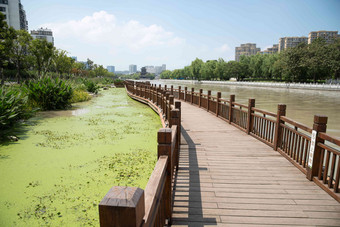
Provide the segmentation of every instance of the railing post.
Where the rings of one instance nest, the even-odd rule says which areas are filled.
[[[187,97],[186,99],[187,93],[187,87],[185,87],[184,90],[184,98],[183,96],[185,103],[187,101]]]
[[[208,90],[207,99],[207,112],[209,112],[209,107],[211,94],[211,90]]]
[[[145,207],[144,190],[139,188],[131,187],[113,186],[109,191],[102,200],[99,205],[99,213],[100,225],[101,227],[122,226],[140,227],[143,221],[143,218],[145,214]]]
[[[169,99],[169,94],[167,91],[165,94],[166,99],[165,100],[164,107],[166,111],[166,118],[168,121],[169,123],[170,119],[170,108],[169,108],[170,106],[168,105]]]
[[[167,173],[166,177],[165,188],[164,193],[165,193],[164,197],[165,201],[165,217],[168,218],[170,223],[171,223],[171,219],[172,213],[171,215],[172,208],[171,210],[172,202],[172,192],[171,188],[172,186],[172,182],[171,165],[172,167],[171,158],[171,150],[172,130],[169,128],[160,128],[158,132],[158,158],[163,155],[169,156],[168,157]]]
[[[178,109],[179,113],[178,111],[178,123],[177,134],[178,150],[176,158],[176,170],[178,170],[179,160],[180,147],[181,141],[181,103],[180,101],[176,101],[175,104],[175,108]]]
[[[164,91],[167,92],[167,85],[164,85]]]
[[[282,130],[281,123],[283,123],[284,122],[280,119],[281,117],[286,115],[286,105],[284,104],[279,104],[278,107],[277,112],[277,116],[275,130],[274,141],[274,145],[273,149],[277,151],[278,147],[281,145],[282,139]]]
[[[309,159],[312,158],[312,160],[308,160],[307,170],[307,174],[306,176],[308,180],[312,181],[314,176],[317,176],[319,171],[320,166],[320,158],[322,150],[317,144],[320,143],[324,143],[324,140],[318,137],[319,132],[326,132],[328,117],[319,115],[314,115],[314,120],[313,129],[316,133],[315,138],[315,142],[313,145],[313,138],[310,145],[311,149],[309,152]],[[329,170],[325,170],[323,171],[327,171]]]
[[[174,105],[174,97],[175,96],[171,95],[170,94],[168,91],[169,97],[169,104],[168,108],[169,112],[169,124],[170,128],[172,125],[170,122],[173,120],[171,120],[172,118],[171,105]]]
[[[171,85],[171,87],[170,94],[173,95],[174,95],[173,90],[173,85]]]
[[[199,92],[199,107],[201,107],[201,99],[203,91],[203,89],[200,89]]]
[[[221,92],[217,92],[216,108],[216,116],[220,115],[219,114],[219,108],[220,104],[221,100],[220,102],[221,96]]]
[[[229,106],[230,107],[229,110],[229,122],[230,124],[232,123],[233,113],[232,115],[233,111],[232,112],[234,105],[233,103],[235,102],[235,95],[230,95],[230,99]]]
[[[177,157],[179,157],[179,145],[180,147],[178,132],[180,127],[180,110],[176,108],[171,110],[171,119],[170,128],[175,125],[177,126],[176,139],[175,147],[173,157],[173,166],[179,167],[178,166]],[[173,175],[173,172],[172,173]]]
[[[249,99],[248,102],[248,112],[247,127],[247,134],[250,134],[251,130],[252,132],[253,125],[253,121],[254,117],[251,115],[255,112],[251,109],[254,107],[255,107],[255,99]]]
[[[179,98],[180,101],[181,99],[181,86],[178,86]]]
[[[193,100],[194,92],[194,88],[191,88],[191,104],[193,104]]]

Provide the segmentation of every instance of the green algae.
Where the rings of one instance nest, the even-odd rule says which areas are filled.
[[[158,116],[148,107],[132,100],[126,96],[124,89],[112,89],[107,91],[102,91],[103,95],[93,99],[89,102],[78,106],[78,110],[51,112],[46,112],[30,120],[19,135],[20,141],[7,144],[3,144],[0,149],[0,226],[99,226],[98,204],[111,187],[117,185],[132,186],[144,188],[156,162],[156,156],[157,143],[156,139],[157,131],[161,126]]]

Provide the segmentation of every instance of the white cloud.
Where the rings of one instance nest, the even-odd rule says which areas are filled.
[[[135,51],[140,50],[144,48],[161,46],[176,45],[183,43],[183,39],[176,37],[173,33],[165,31],[161,26],[155,24],[147,26],[140,23],[140,22],[133,20],[126,22],[120,22],[115,16],[104,11],[94,12],[92,16],[87,16],[80,20],[74,20],[63,23],[55,23],[42,25],[52,29],[56,40],[60,39],[61,40],[71,38],[76,41],[93,45],[104,45],[110,48],[128,48]]]

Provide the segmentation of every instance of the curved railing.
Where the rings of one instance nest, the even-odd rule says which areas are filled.
[[[178,165],[180,146],[180,135],[181,122],[180,117],[181,110],[180,102],[174,102],[174,97],[166,91],[150,90],[150,84],[131,81],[126,81],[125,85],[127,93],[131,98],[148,105],[159,115],[163,126],[158,132],[157,138],[158,142],[158,160],[146,186],[145,191],[139,188],[116,186],[112,187],[99,204],[99,210],[100,226],[163,226],[167,224],[171,224],[172,211],[173,181]]]

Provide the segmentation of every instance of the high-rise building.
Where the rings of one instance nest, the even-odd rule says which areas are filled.
[[[255,55],[262,50],[261,49],[256,47],[256,44],[252,43],[248,43],[244,44],[240,44],[242,45],[239,47],[235,47],[235,61],[239,61],[241,55],[249,56],[254,55]]]
[[[278,52],[278,47],[279,45],[278,44],[274,44],[273,47],[267,48],[266,50],[259,52],[262,54],[273,54]]]
[[[137,65],[135,65],[131,64],[130,66],[129,64],[129,73],[132,74],[136,73],[137,71]]]
[[[115,66],[107,66],[107,68],[108,72],[115,73]]]
[[[338,31],[326,31],[322,30],[324,31],[313,31],[309,33],[308,40],[308,44],[311,44],[313,41],[314,40],[318,38],[323,38],[328,44],[334,42],[332,41],[338,37]]]
[[[157,75],[161,74],[163,70],[163,66],[155,66],[155,74]]]
[[[146,70],[147,73],[154,74],[155,72],[155,67],[153,66],[145,66]]]
[[[26,19],[26,14],[22,4],[20,0],[0,0],[0,12],[4,14],[6,19],[7,24],[17,30],[24,30],[28,31],[28,23]]]
[[[162,71],[165,71],[166,69],[166,64],[162,64]]]
[[[53,44],[54,46],[54,39],[53,34],[51,29],[43,28],[41,28],[37,30],[32,30],[31,33],[31,37],[32,35],[33,39],[43,39]]]
[[[284,50],[285,49],[293,47],[296,47],[298,44],[303,43],[308,43],[308,38],[303,36],[304,37],[283,37],[279,39],[279,45],[278,50],[279,52]]]

